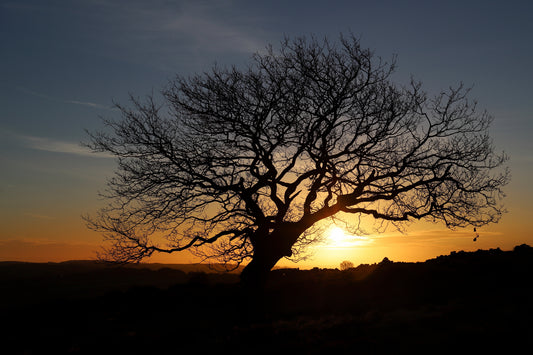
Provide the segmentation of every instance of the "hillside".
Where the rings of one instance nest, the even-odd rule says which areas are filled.
[[[166,267],[153,270],[145,268],[109,268],[81,266],[75,263],[51,266],[57,270],[39,274],[35,270],[17,278],[10,263],[0,265],[1,289],[4,321],[11,326],[5,336],[15,353],[123,353],[166,354],[183,352],[184,348],[193,349],[193,353],[210,353],[229,350],[233,353],[270,353],[274,352],[315,353],[441,353],[458,350],[479,352],[486,350],[512,352],[513,348],[530,349],[533,344],[533,282],[533,248],[522,244],[510,252],[497,249],[453,253],[420,263],[393,262],[385,259],[380,263],[360,266],[344,271],[317,268],[310,270],[276,269],[262,292],[241,289],[234,274],[187,272]],[[63,267],[70,268],[71,272],[57,273]],[[30,269],[39,265],[23,265]]]

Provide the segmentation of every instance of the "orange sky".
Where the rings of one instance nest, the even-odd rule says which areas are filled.
[[[459,250],[471,251],[479,249],[499,248],[509,250],[522,243],[533,245],[533,236],[528,232],[531,222],[521,224],[508,213],[499,224],[478,229],[480,237],[474,242],[475,233],[470,228],[451,231],[437,224],[420,222],[411,224],[404,235],[394,230],[383,233],[352,237],[348,235],[333,241],[326,239],[324,243],[314,246],[309,259],[296,264],[283,258],[277,266],[306,268],[319,267],[338,267],[341,261],[348,260],[355,264],[380,262],[385,256],[394,261],[422,261]],[[55,262],[78,259],[94,259],[102,241],[98,234],[86,229],[81,218],[69,220],[58,220],[41,216],[25,216],[33,221],[21,227],[16,218],[11,225],[4,225],[3,233],[17,231],[18,238],[0,238],[0,261],[8,261]],[[197,262],[194,256],[187,252],[155,255],[146,262],[180,263]]]
[[[441,255],[460,250],[471,251],[479,249],[499,248],[510,251],[514,246],[525,243],[533,246],[533,220],[531,216],[531,208],[523,196],[528,193],[512,187],[528,184],[526,174],[515,174],[507,192],[505,201],[508,211],[498,224],[490,225],[479,229],[480,238],[474,243],[473,239],[475,234],[471,228],[452,231],[448,230],[441,225],[425,222],[413,222],[406,230],[404,235],[392,229],[382,233],[354,237],[350,240],[349,235],[340,245],[333,243],[326,243],[315,246],[309,259],[296,264],[284,259],[279,262],[278,266],[307,268],[318,267],[338,267],[341,261],[348,260],[355,264],[380,262],[384,257],[397,261],[422,261]],[[67,185],[60,188],[67,192],[58,196],[58,191],[50,188],[48,198],[45,192],[40,192],[39,198],[55,204],[34,203],[30,209],[25,202],[18,206],[0,201],[2,228],[0,232],[0,261],[7,261],[56,262],[77,259],[94,259],[102,241],[100,234],[87,229],[81,215],[95,212],[105,202],[99,199],[96,192],[103,189],[105,178],[82,189],[70,189]],[[155,255],[147,262],[187,263],[197,261],[188,251],[170,255],[166,254]],[[23,198],[31,201],[31,195]]]

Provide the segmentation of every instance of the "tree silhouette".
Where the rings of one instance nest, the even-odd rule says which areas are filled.
[[[215,67],[209,72],[188,77],[176,76],[162,92],[162,104],[152,95],[143,100],[132,97],[130,106],[116,105],[121,113],[121,120],[105,119],[106,131],[89,133],[91,149],[110,153],[118,158],[118,171],[108,184],[110,203],[95,216],[86,218],[90,228],[102,232],[112,246],[104,250],[104,258],[122,262],[138,261],[157,252],[168,253],[190,249],[237,264],[249,261],[241,275],[244,281],[261,281],[280,258],[296,256],[319,237],[311,231],[317,222],[341,213],[354,218],[365,214],[395,224],[424,218],[443,222],[450,228],[469,225],[478,226],[497,221],[502,213],[501,188],[508,181],[508,172],[503,166],[505,155],[495,153],[488,134],[491,117],[467,98],[469,90],[460,85],[432,97],[428,96],[415,81],[404,87],[391,82],[395,59],[388,63],[361,47],[357,38],[341,36],[336,42],[311,38],[285,39],[277,51],[271,46],[263,53],[256,53],[246,69]]]
[[[344,260],[340,264],[340,270],[342,270],[342,271],[350,269],[354,267],[354,266],[353,262]]]

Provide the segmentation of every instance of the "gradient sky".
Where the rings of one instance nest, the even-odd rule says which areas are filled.
[[[316,248],[314,258],[299,266],[337,266],[343,259],[358,263],[379,261],[385,256],[398,261],[425,260],[451,251],[496,248],[509,249],[521,243],[533,244],[533,189],[531,183],[533,175],[533,65],[533,1],[287,1],[229,1],[13,0],[0,2],[0,260],[53,261],[94,258],[94,251],[102,240],[99,235],[86,229],[81,215],[94,212],[105,203],[97,198],[115,167],[113,159],[88,153],[79,143],[87,138],[84,129],[94,130],[101,127],[100,116],[112,117],[118,114],[111,107],[113,101],[125,103],[129,93],[140,96],[158,91],[175,73],[184,75],[207,70],[215,63],[243,65],[253,52],[262,50],[268,43],[277,44],[286,36],[310,35],[336,37],[341,32],[352,32],[361,39],[361,43],[386,59],[398,54],[398,69],[394,76],[400,83],[408,81],[411,75],[422,82],[428,92],[435,93],[461,82],[473,87],[471,96],[495,118],[492,129],[495,146],[509,155],[512,181],[506,188],[508,212],[499,224],[481,228],[479,241],[474,242],[472,229],[449,232],[440,225],[414,223],[403,235],[393,231],[382,234],[350,239]],[[188,252],[154,261],[183,262],[194,261]]]

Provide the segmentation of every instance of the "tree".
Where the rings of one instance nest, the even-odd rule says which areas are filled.
[[[354,266],[353,262],[344,260],[340,264],[340,270],[344,271],[353,268]]]
[[[139,261],[155,252],[168,253],[190,249],[237,264],[250,260],[241,275],[244,281],[262,280],[280,258],[296,256],[319,237],[311,232],[317,222],[340,214],[354,218],[365,215],[398,225],[413,220],[427,219],[444,222],[447,227],[480,226],[497,221],[502,213],[501,190],[508,180],[504,154],[495,153],[488,132],[491,115],[477,110],[476,104],[468,99],[469,90],[460,85],[430,98],[413,79],[406,87],[395,84],[391,77],[395,67],[395,59],[388,63],[361,46],[356,38],[340,36],[338,41],[310,39],[285,39],[277,51],[271,46],[263,53],[256,53],[246,69],[215,67],[209,72],[188,77],[176,76],[161,92],[161,103],[152,95],[143,100],[132,97],[129,107],[117,103],[121,119],[105,119],[106,131],[91,133],[89,146],[95,151],[111,153],[118,158],[118,171],[108,183],[109,204],[94,217],[87,217],[89,227],[102,233],[111,244],[104,257],[121,262]]]

